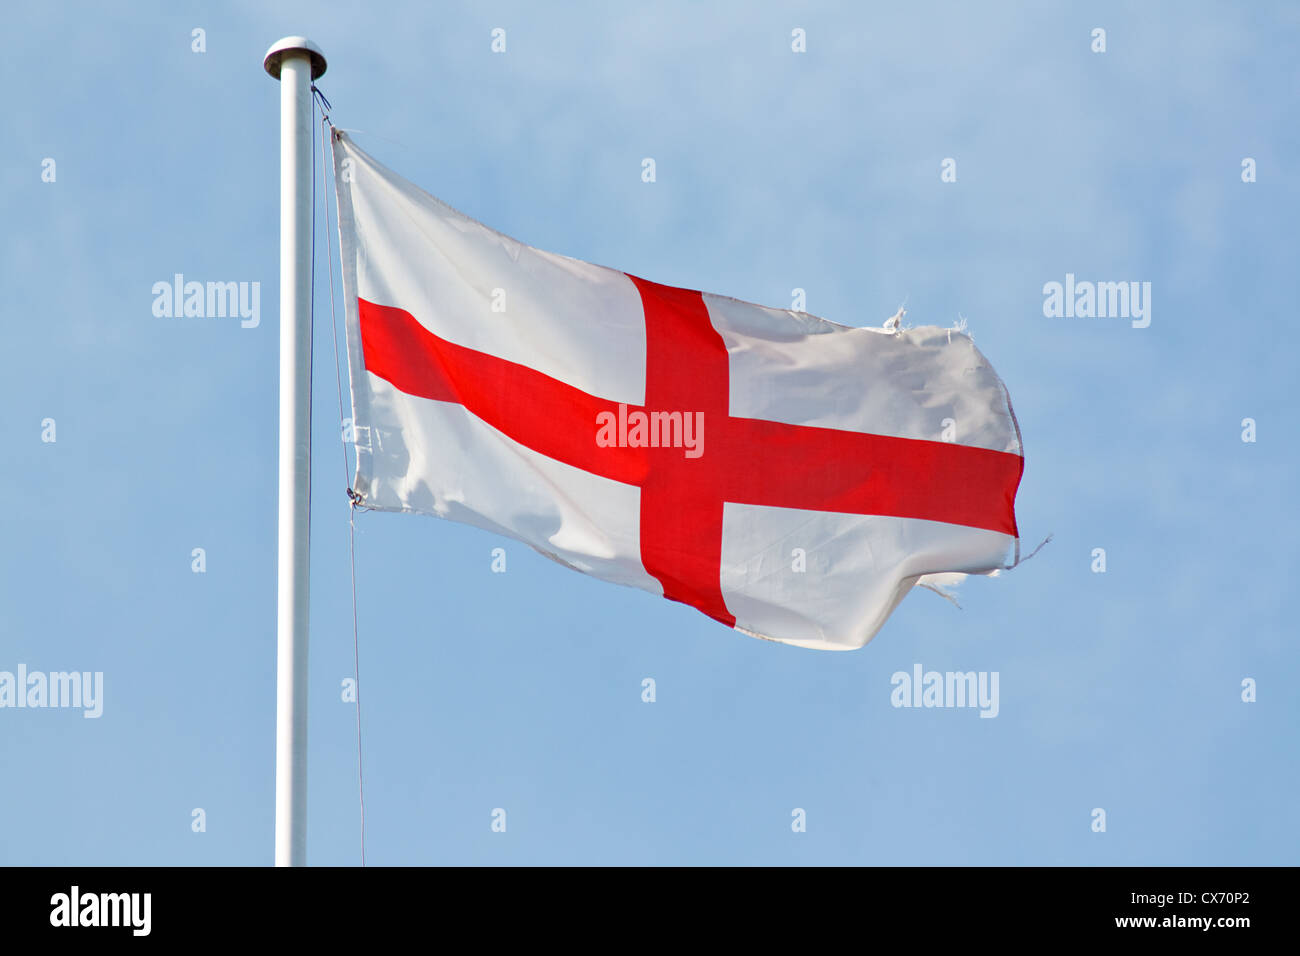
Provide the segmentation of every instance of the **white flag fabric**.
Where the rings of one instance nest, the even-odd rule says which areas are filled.
[[[392,173],[337,130],[333,137],[357,463],[354,490],[368,508],[435,515],[508,536],[573,569],[685,603],[746,634],[805,647],[851,650],[869,642],[907,592],[929,574],[994,572],[1019,548],[1013,504],[1024,465],[1018,429],[1003,382],[967,336],[951,329],[852,329],[809,315],[660,284],[527,246],[468,218]]]

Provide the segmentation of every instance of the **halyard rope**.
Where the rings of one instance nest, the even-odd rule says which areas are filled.
[[[332,107],[321,91],[312,83],[313,109],[320,109],[322,130],[321,145],[321,163],[322,201],[324,208],[327,249],[332,341],[334,349],[341,443],[345,481],[349,503],[349,546],[354,658],[354,692],[356,699],[357,764],[360,818],[360,842],[361,866],[365,866],[365,824],[360,680],[359,673],[359,649],[355,554],[355,515],[361,500],[350,485],[347,456],[347,437],[342,428],[344,421],[344,408],[341,381],[341,362],[338,344],[337,313],[334,293],[332,247],[330,236],[328,190],[325,128],[334,129],[328,115]],[[315,258],[315,223],[316,201],[313,195],[313,290]],[[313,194],[315,190],[315,178],[313,172]],[[313,139],[317,132],[313,123]],[[313,148],[313,166],[315,163],[315,152]]]

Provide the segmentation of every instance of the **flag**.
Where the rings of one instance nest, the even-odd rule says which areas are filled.
[[[358,501],[373,509],[436,515],[514,538],[567,567],[693,606],[716,621],[756,637],[822,649],[854,649],[868,642],[911,588],[945,572],[985,574],[998,570],[1019,546],[1013,505],[1023,466],[1019,432],[1006,388],[967,335],[943,328],[851,328],[806,314],[670,286],[531,247],[472,220],[393,173],[336,130],[333,145],[344,282]]]

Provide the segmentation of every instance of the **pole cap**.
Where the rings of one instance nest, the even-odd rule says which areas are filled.
[[[327,67],[326,60],[323,53],[316,44],[302,36],[289,36],[281,39],[270,47],[264,58],[264,67],[267,73],[277,80],[280,78],[282,61],[289,53],[304,52],[309,56],[311,64],[311,77],[313,81],[323,75]]]

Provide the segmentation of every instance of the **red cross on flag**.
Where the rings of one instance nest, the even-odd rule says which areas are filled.
[[[848,650],[866,644],[913,585],[945,572],[990,573],[1019,548],[1013,503],[1024,465],[1017,426],[1003,382],[965,334],[932,327],[905,330],[844,327],[809,315],[663,285],[524,245],[457,212],[394,174],[336,131],[334,146],[357,466],[354,489],[368,508],[435,515],[507,535],[578,571],[677,600],[749,635],[807,647]]]

